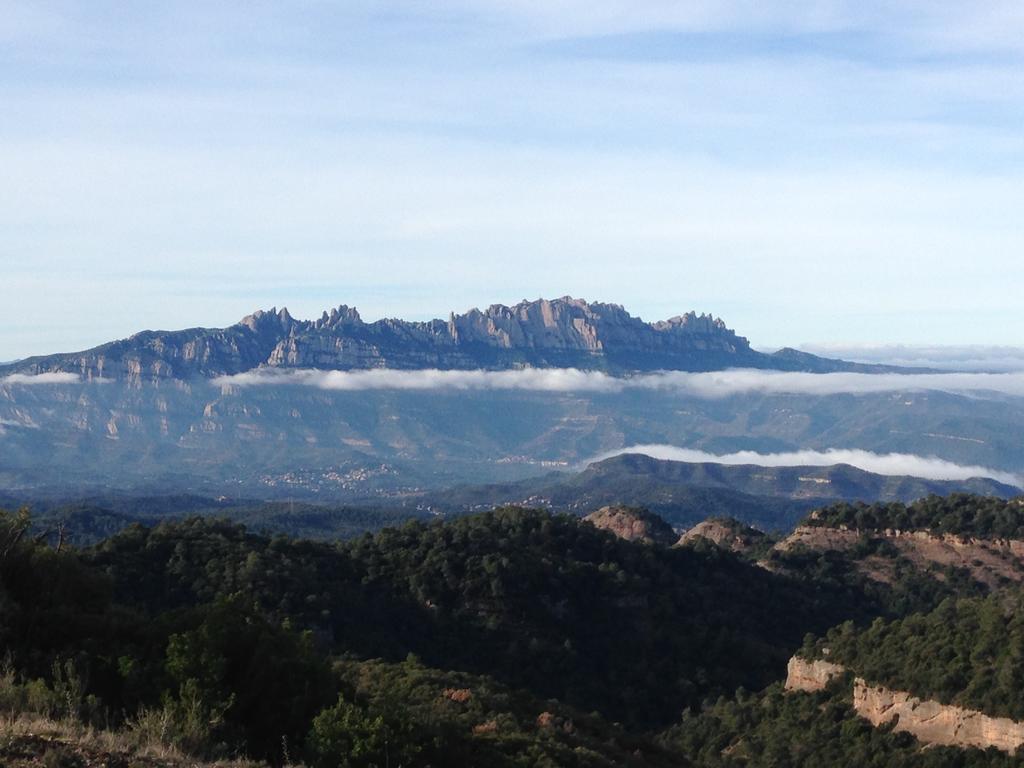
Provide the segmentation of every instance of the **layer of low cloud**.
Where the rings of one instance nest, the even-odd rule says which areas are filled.
[[[40,385],[67,384],[76,383],[81,381],[80,376],[74,373],[62,372],[48,372],[39,374],[27,374],[15,373],[4,377],[0,377],[0,385],[21,385],[25,386]]]
[[[602,373],[570,369],[552,368],[502,371],[469,370],[465,371],[372,369],[353,371],[286,370],[266,369],[216,378],[213,383],[222,386],[298,385],[338,391],[387,390],[527,390],[561,392],[620,392],[631,380],[614,378]]]
[[[1018,475],[983,466],[958,464],[932,456],[926,457],[912,454],[892,453],[881,454],[858,449],[803,450],[790,452],[763,454],[751,451],[743,451],[721,455],[665,444],[648,444],[631,446],[601,454],[588,462],[598,461],[624,454],[642,454],[658,459],[694,463],[714,463],[730,465],[751,465],[768,467],[849,465],[873,473],[892,476],[904,475],[933,480],[965,480],[971,478],[984,477],[1018,487],[1024,487],[1024,479]]]
[[[945,345],[801,345],[803,350],[816,354],[860,362],[967,372],[1024,372],[1024,347],[972,345],[949,346]]]
[[[819,396],[842,394],[866,394],[891,392],[938,391],[979,396],[989,393],[1024,397],[1024,373],[1000,373],[872,374],[846,373],[817,374],[739,369],[699,373],[668,371],[625,377],[616,377],[598,372],[573,369],[532,369],[501,371],[382,370],[338,371],[263,369],[214,379],[218,386],[269,386],[294,385],[341,391],[387,390],[519,390],[557,392],[617,393],[628,390],[651,390],[671,392],[707,399],[716,399],[743,394],[799,394]]]

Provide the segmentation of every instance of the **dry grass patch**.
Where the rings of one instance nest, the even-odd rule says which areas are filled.
[[[0,716],[0,765],[11,768],[265,768],[265,764],[246,760],[203,761],[187,755],[176,748],[152,739],[140,740],[138,733],[131,731],[112,731],[90,727],[70,720],[58,720],[34,714],[7,714]]]

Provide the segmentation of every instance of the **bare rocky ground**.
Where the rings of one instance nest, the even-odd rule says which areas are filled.
[[[937,535],[924,531],[904,531],[892,530],[865,532],[849,529],[809,526],[801,526],[774,547],[777,551],[786,552],[800,546],[819,551],[848,551],[857,546],[865,536],[875,540],[881,539],[892,545],[900,556],[921,569],[950,566],[967,570],[973,579],[992,589],[1024,581],[1024,541],[1004,539],[988,539],[970,538],[951,535]],[[873,580],[887,583],[891,581],[893,561],[886,557],[874,555],[862,559],[856,564],[859,570]]]
[[[747,553],[765,539],[765,533],[734,521],[710,519],[702,522],[682,534],[677,543],[680,547],[694,543],[699,539],[705,539],[718,546],[740,554]]]
[[[858,676],[853,682],[853,707],[856,713],[876,726],[893,725],[895,731],[909,733],[926,745],[940,745],[962,747],[995,748],[1012,755],[1024,742],[1024,724],[1004,717],[992,717],[981,712],[916,697],[909,693],[871,684]],[[790,692],[814,692],[824,690],[834,679],[842,677],[847,671],[841,666],[824,660],[808,660],[795,655],[789,662],[785,689]]]
[[[604,507],[586,516],[584,520],[601,529],[606,530],[625,540],[670,546],[676,542],[678,536],[663,519],[643,509],[617,505]]]

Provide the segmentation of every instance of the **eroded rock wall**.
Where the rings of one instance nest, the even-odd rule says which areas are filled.
[[[823,660],[808,660],[798,656],[793,656],[789,661],[787,669],[787,679],[785,685],[786,691],[793,691],[816,692],[824,689],[832,679],[844,674],[845,670],[842,666]]]
[[[911,734],[924,743],[950,746],[987,748],[993,747],[1012,754],[1024,741],[1024,724],[1007,718],[995,718],[976,711],[944,704],[931,700],[923,700],[906,693],[867,683],[863,678],[856,678],[854,684],[854,707],[858,714],[877,726],[895,721],[894,730]]]
[[[1012,754],[1024,743],[1024,723],[1005,718],[992,717],[981,712],[916,697],[908,693],[869,683],[858,676],[853,683],[853,707],[857,714],[877,726],[895,723],[894,730],[911,734],[924,744],[962,747],[993,748]],[[809,660],[796,655],[789,660],[785,687],[787,691],[817,692],[824,689],[830,681],[846,672],[843,666],[823,660]]]

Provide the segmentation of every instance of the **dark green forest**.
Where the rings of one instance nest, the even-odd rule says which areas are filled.
[[[864,534],[851,549],[844,551],[797,547],[787,551],[772,551],[763,560],[775,572],[787,574],[810,589],[829,593],[834,613],[842,613],[861,624],[875,617],[895,618],[913,613],[931,610],[950,597],[987,595],[986,587],[971,577],[967,569],[931,563],[922,566],[912,562],[887,541]],[[889,581],[881,581],[868,575],[861,566],[872,559],[883,560],[892,565]]]
[[[911,738],[873,729],[851,713],[842,693],[782,696],[778,688],[790,655],[822,636],[853,666],[892,670],[909,663],[922,677],[890,679],[953,701],[976,702],[1016,716],[1019,628],[1005,593],[985,601],[974,582],[905,571],[889,586],[865,581],[847,560],[811,552],[790,552],[767,568],[705,542],[678,548],[626,542],[575,517],[509,507],[450,521],[414,522],[345,540],[315,541],[256,532],[226,519],[193,516],[149,526],[134,523],[90,546],[76,547],[33,522],[27,511],[0,513],[0,710],[68,720],[114,731],[130,742],[160,741],[202,759],[245,757],[277,765],[300,762],[313,766],[908,765],[1006,765],[1004,754],[921,749]],[[908,654],[909,637],[926,636],[919,655]],[[955,677],[929,687],[943,668]]]
[[[829,658],[845,665],[870,681],[932,699],[1018,720],[1024,719],[1024,596],[1016,592],[1010,595],[995,595],[982,599],[945,599],[935,610],[890,621],[879,619],[863,630],[847,622],[831,630],[809,653],[820,655],[822,647],[830,649]]]
[[[222,501],[194,496],[130,497],[102,497],[79,502],[60,501],[38,504],[32,508],[33,531],[37,534],[47,533],[51,541],[56,541],[58,532],[62,532],[66,540],[81,547],[95,544],[135,524],[153,527],[162,522],[181,521],[189,517],[228,518],[247,527],[250,531],[329,541],[352,538],[390,526],[398,526],[412,519],[429,519],[429,514],[415,510],[368,506],[344,506],[291,502]]]
[[[860,530],[922,530],[940,534],[985,538],[1024,538],[1024,499],[1019,498],[1008,500],[992,496],[983,496],[956,493],[946,496],[930,495],[912,503],[838,503],[814,512],[803,524],[833,527],[844,527]]]
[[[785,766],[789,768],[855,767],[860,768],[1004,768],[1023,765],[1024,760],[993,749],[986,750],[931,746],[925,748],[909,734],[892,732],[891,727],[876,728],[853,711],[848,692],[841,692],[837,686],[820,693],[786,694],[778,683],[755,695],[740,690],[735,697],[721,699],[696,712],[688,712],[680,722],[660,735],[658,741],[667,749],[692,765],[710,768],[739,768],[743,766]]]
[[[272,761],[284,760],[283,744],[315,761],[320,742],[311,729],[331,716],[377,722],[379,693],[359,693],[331,668],[340,660],[377,659],[396,666],[399,679],[422,667],[485,677],[494,688],[529,692],[542,712],[567,708],[589,713],[588,718],[554,715],[580,722],[599,722],[595,734],[614,734],[613,721],[639,734],[672,722],[684,708],[742,685],[757,689],[778,678],[808,624],[824,632],[828,606],[784,577],[777,577],[716,549],[700,552],[633,545],[571,517],[513,509],[442,523],[414,523],[348,542],[330,544],[253,534],[233,522],[197,518],[145,528],[137,524],[91,548],[61,550],[31,534],[28,515],[3,515],[2,642],[21,698],[45,684],[54,692],[73,679],[76,717],[108,722],[139,712],[166,718],[182,747],[207,754],[243,754]],[[439,755],[457,754],[447,745]]]

